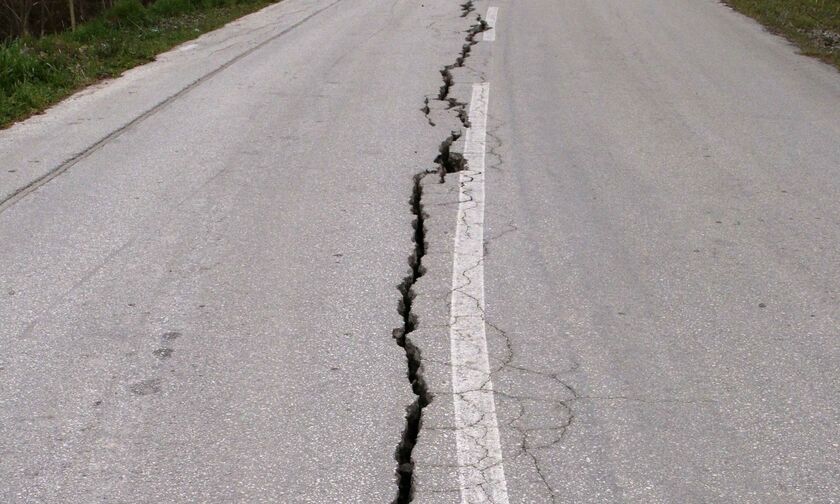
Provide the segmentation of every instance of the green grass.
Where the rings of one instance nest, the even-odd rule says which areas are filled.
[[[153,60],[156,55],[203,33],[217,28],[232,20],[280,0],[158,0],[147,9],[137,0],[122,0],[97,19],[81,25],[75,32],[68,32],[37,38],[20,39],[0,44],[0,129],[40,111],[82,88],[104,78],[117,76],[127,69]]]
[[[840,0],[724,0],[728,5],[745,14],[755,18],[774,32],[785,36],[799,46],[804,54],[817,57],[840,69]]]

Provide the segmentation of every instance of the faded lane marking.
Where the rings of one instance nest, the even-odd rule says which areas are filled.
[[[483,41],[495,41],[496,37],[496,28],[495,28],[498,15],[498,7],[489,7],[487,13],[485,20],[489,28],[483,34]]]
[[[462,504],[509,504],[490,370],[485,330],[483,269],[484,183],[486,131],[489,83],[473,85],[469,114],[471,127],[466,130],[464,154],[468,169],[460,172],[460,193],[455,241],[450,322],[451,352],[458,468]]]

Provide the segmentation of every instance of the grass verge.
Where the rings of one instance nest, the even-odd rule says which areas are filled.
[[[19,39],[0,44],[0,129],[45,109],[76,91],[101,79],[118,76],[125,70],[150,61],[158,54],[208,31],[212,31],[230,21],[281,0],[158,0],[146,9],[138,0],[120,0],[114,7],[95,20],[83,24],[74,32],[66,32],[38,38]]]
[[[840,69],[840,0],[722,0],[736,10],[756,19],[775,33],[785,36],[800,47],[803,54],[816,57]]]

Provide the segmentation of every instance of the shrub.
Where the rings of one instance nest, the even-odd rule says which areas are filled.
[[[193,11],[196,6],[194,0],[157,0],[151,5],[150,10],[156,14],[164,16],[170,16],[187,13]]]
[[[71,32],[68,36],[73,40],[80,43],[86,43],[99,40],[105,38],[108,31],[108,27],[101,19],[95,19],[95,20],[84,23],[79,26],[75,32]]]
[[[237,0],[201,0],[203,8],[211,8],[218,7],[235,4]]]
[[[134,25],[138,26],[144,24],[148,19],[148,13],[146,9],[139,0],[119,0],[104,14],[107,20],[120,26],[129,25]]]

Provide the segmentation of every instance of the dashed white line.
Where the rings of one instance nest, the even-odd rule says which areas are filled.
[[[473,85],[469,115],[470,127],[466,130],[464,156],[467,163],[467,170],[460,172],[460,194],[455,241],[450,323],[451,354],[458,467],[462,504],[509,504],[489,362],[485,329],[484,308],[483,256],[485,149],[489,83]]]
[[[498,15],[498,7],[489,7],[485,19],[489,29],[483,32],[483,41],[495,41],[496,37],[496,28],[495,28]]]

